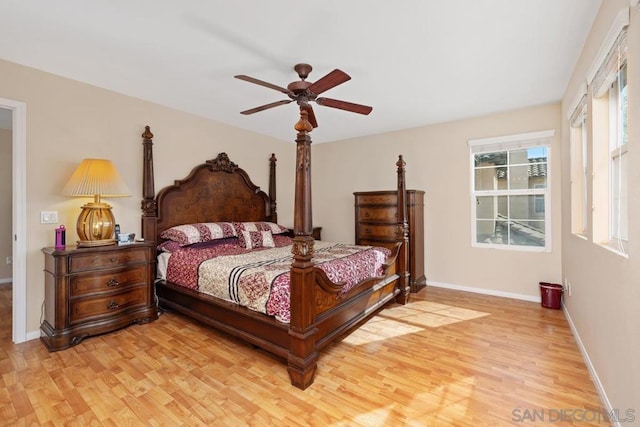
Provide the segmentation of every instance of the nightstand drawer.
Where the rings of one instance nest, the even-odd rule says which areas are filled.
[[[70,296],[73,297],[99,292],[114,291],[140,284],[145,284],[147,280],[147,265],[141,265],[135,267],[117,271],[113,271],[96,274],[79,274],[70,278]]]
[[[138,307],[144,307],[147,299],[147,287],[143,285],[126,292],[98,297],[79,298],[70,301],[69,314],[70,325],[96,318],[107,316],[114,316],[127,309]]]
[[[148,249],[141,247],[133,247],[117,251],[86,253],[75,254],[69,258],[69,273],[92,270],[104,268],[121,267],[124,265],[135,263],[143,263],[148,261],[147,257]]]
[[[358,211],[358,222],[366,222],[397,223],[397,214],[395,209],[391,209],[383,207],[361,207]]]
[[[358,232],[359,240],[364,239],[374,239],[378,238],[388,240],[394,240],[396,237],[397,224],[382,224],[360,223],[358,226]]]

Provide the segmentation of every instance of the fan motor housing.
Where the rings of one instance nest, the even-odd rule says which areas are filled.
[[[287,87],[287,89],[296,94],[298,94],[304,92],[312,83],[305,81],[297,81],[290,83]]]

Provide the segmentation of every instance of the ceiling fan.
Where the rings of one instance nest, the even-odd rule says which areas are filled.
[[[319,105],[343,110],[365,115],[367,115],[372,111],[372,107],[330,98],[317,97],[322,93],[351,79],[351,77],[337,68],[313,83],[306,81],[306,79],[313,68],[308,64],[301,63],[294,66],[294,69],[301,80],[292,82],[288,84],[287,88],[282,87],[251,77],[244,75],[236,75],[235,78],[259,85],[279,91],[287,95],[290,99],[278,101],[247,110],[240,112],[245,115],[252,114],[281,105],[287,104],[295,101],[299,106],[307,111],[309,121],[314,128],[318,126],[313,110],[309,102],[313,101]]]

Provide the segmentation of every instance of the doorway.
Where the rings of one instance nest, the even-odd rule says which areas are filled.
[[[11,218],[12,228],[10,237],[12,241],[12,337],[14,343],[20,343],[38,336],[27,337],[26,313],[27,309],[26,304],[26,104],[22,102],[0,98],[0,109],[9,110],[11,114],[12,164],[12,182],[11,201],[12,209]]]
[[[12,341],[12,318],[13,314],[12,305],[12,250],[13,246],[12,231],[12,148],[12,110],[6,109],[0,109],[0,345]]]

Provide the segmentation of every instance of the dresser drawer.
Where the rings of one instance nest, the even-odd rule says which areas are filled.
[[[385,192],[387,193],[361,194],[357,194],[356,199],[356,205],[362,206],[363,205],[386,205],[397,206],[397,192]]]
[[[147,262],[147,258],[148,250],[143,247],[133,247],[122,250],[99,252],[81,253],[75,254],[69,258],[69,272],[71,273],[105,268],[120,267],[129,264]]]
[[[70,325],[101,317],[118,315],[122,311],[135,307],[143,307],[147,304],[148,294],[148,288],[145,286],[139,286],[124,292],[114,294],[95,297],[79,298],[70,301],[69,314]]]
[[[100,292],[113,291],[140,284],[145,284],[147,280],[146,274],[148,269],[145,264],[117,271],[110,271],[102,272],[97,274],[83,273],[70,277],[70,296],[73,297]]]
[[[359,223],[358,226],[358,231],[359,241],[369,239],[373,239],[394,240],[396,237],[397,224],[383,224]]]
[[[397,224],[397,208],[371,207],[362,207],[358,209],[358,222],[375,222],[388,223]]]

